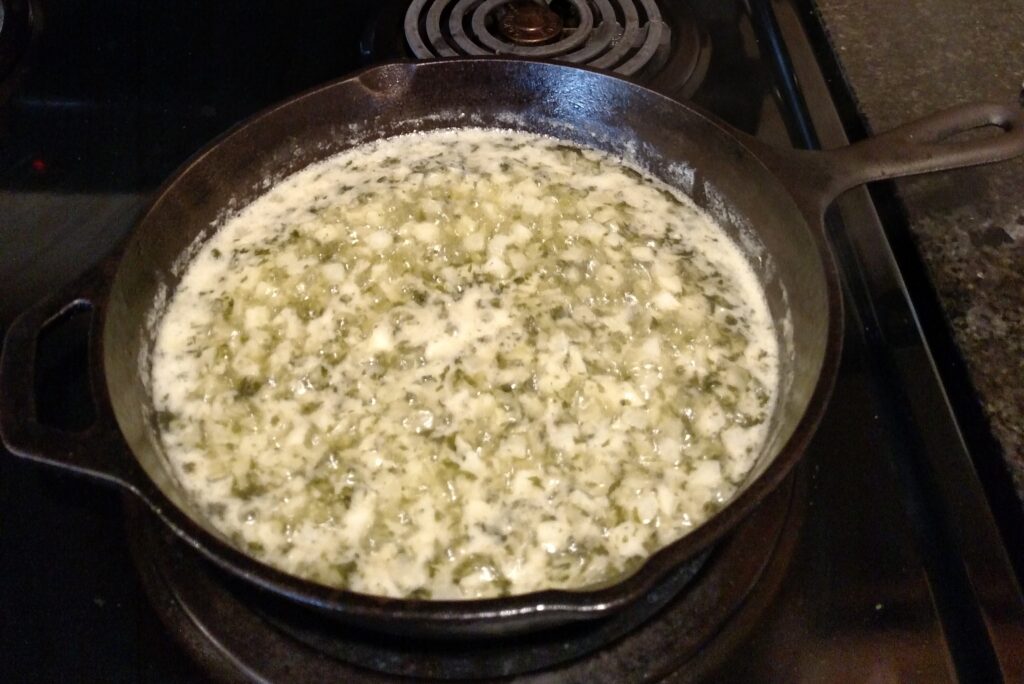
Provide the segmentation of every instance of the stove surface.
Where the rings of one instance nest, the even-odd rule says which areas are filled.
[[[801,468],[793,510],[761,578],[704,641],[689,643],[692,626],[680,617],[687,593],[608,647],[551,668],[556,681],[644,680],[703,681],[992,681],[1013,678],[1022,600],[986,505],[970,481],[970,459],[952,439],[937,447],[929,435],[957,434],[886,245],[866,195],[845,197],[828,225],[845,278],[847,334],[835,396]],[[0,111],[0,325],[97,263],[114,249],[159,183],[194,152],[229,127],[267,105],[371,62],[460,47],[458,32],[488,2],[413,2],[412,6],[439,7],[437,27],[455,47],[427,47],[433,18],[406,23],[407,2],[193,2],[166,4],[102,1],[42,3],[32,65]],[[1,454],[0,461],[0,635],[0,681],[108,681],[189,682],[206,679],[288,678],[295,670],[248,670],[237,641],[246,627],[219,636],[209,627],[210,611],[183,616],[184,600],[163,580],[169,571],[143,550],[159,547],[162,531],[128,518],[120,493]],[[683,93],[721,119],[776,146],[842,145],[826,88],[797,11],[790,2],[639,1],[633,57],[655,31],[670,35],[630,76],[681,97]],[[85,315],[57,326],[40,339],[39,414],[54,425],[77,430],[90,424],[83,360]],[[562,27],[534,45],[552,48],[609,3],[553,0]],[[212,570],[165,540],[198,579],[209,582]],[[492,34],[509,38],[504,15],[481,19]],[[678,58],[686,35],[697,36],[697,60]],[[286,639],[285,632],[263,621],[255,638]],[[337,653],[318,674],[347,672]],[[629,19],[620,9],[610,29],[625,35]],[[359,671],[369,680],[387,680],[363,662]],[[216,593],[227,611],[239,595]],[[452,23],[453,4],[466,15]]]

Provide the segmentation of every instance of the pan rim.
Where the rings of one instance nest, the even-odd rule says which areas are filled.
[[[380,620],[384,622],[419,622],[468,627],[494,621],[511,623],[538,616],[566,621],[588,619],[610,614],[641,598],[680,565],[698,556],[755,510],[768,494],[775,490],[799,462],[827,406],[838,369],[843,324],[838,272],[825,239],[820,216],[812,215],[789,194],[788,198],[803,217],[817,249],[826,287],[827,321],[822,363],[804,413],[765,469],[744,487],[716,514],[687,534],[647,557],[635,571],[605,586],[573,589],[549,589],[498,598],[439,600],[383,597],[333,588],[282,571],[256,559],[206,529],[187,512],[178,507],[147,473],[124,434],[124,425],[115,405],[110,408],[130,462],[129,485],[178,536],[219,566],[253,584],[322,612],[344,618]],[[158,188],[116,255],[116,268],[108,280],[105,300],[121,275],[125,255],[169,191],[222,144],[284,109],[292,108],[351,83],[387,79],[390,72],[442,68],[455,63],[460,68],[478,68],[471,65],[519,65],[532,68],[588,72],[599,78],[620,81],[646,98],[655,98],[703,120],[722,136],[738,144],[761,169],[785,188],[785,182],[765,164],[754,146],[745,143],[744,136],[698,108],[598,70],[519,58],[480,57],[439,60],[427,62],[398,61],[373,66],[311,89],[266,108],[221,134],[185,162]],[[104,381],[107,376],[106,359],[107,309],[100,307],[100,344],[93,345]],[[108,391],[101,400],[112,401]]]

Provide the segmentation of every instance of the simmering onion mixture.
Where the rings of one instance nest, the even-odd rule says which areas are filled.
[[[373,595],[438,599],[500,596],[556,587],[575,588],[611,580],[698,525],[730,498],[759,454],[778,383],[778,352],[763,292],[736,245],[693,203],[601,153],[522,133],[467,129],[392,138],[348,151],[291,176],[228,221],[193,260],[159,326],[151,370],[162,442],[175,474],[213,525],[248,553],[291,574]]]

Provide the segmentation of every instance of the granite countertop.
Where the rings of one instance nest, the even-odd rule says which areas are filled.
[[[1001,445],[1018,492],[1024,500],[1024,157],[1011,162],[897,181],[897,191],[906,208],[909,225],[943,307],[994,435]],[[861,113],[871,131],[879,132],[951,105],[974,101],[1017,102],[1024,79],[1024,3],[1019,0],[816,0],[818,10]]]

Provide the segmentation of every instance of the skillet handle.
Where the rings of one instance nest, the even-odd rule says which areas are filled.
[[[1024,154],[1024,110],[1015,106],[987,103],[957,105],[843,148],[826,151],[775,152],[768,161],[777,168],[796,195],[821,212],[843,191],[868,182],[1002,161]],[[955,139],[961,134],[989,127],[1001,129],[997,134],[971,139]]]
[[[96,418],[91,426],[79,432],[71,432],[39,423],[36,408],[35,373],[37,346],[40,335],[47,326],[72,313],[86,311],[91,312],[90,331],[90,356],[94,356],[92,347],[100,326],[97,304],[98,282],[102,279],[94,272],[89,272],[63,291],[25,311],[11,325],[7,332],[0,357],[0,436],[7,449],[15,455],[133,489],[126,476],[123,442],[109,407],[101,398],[102,375],[95,367],[94,359],[89,359],[90,387]]]

